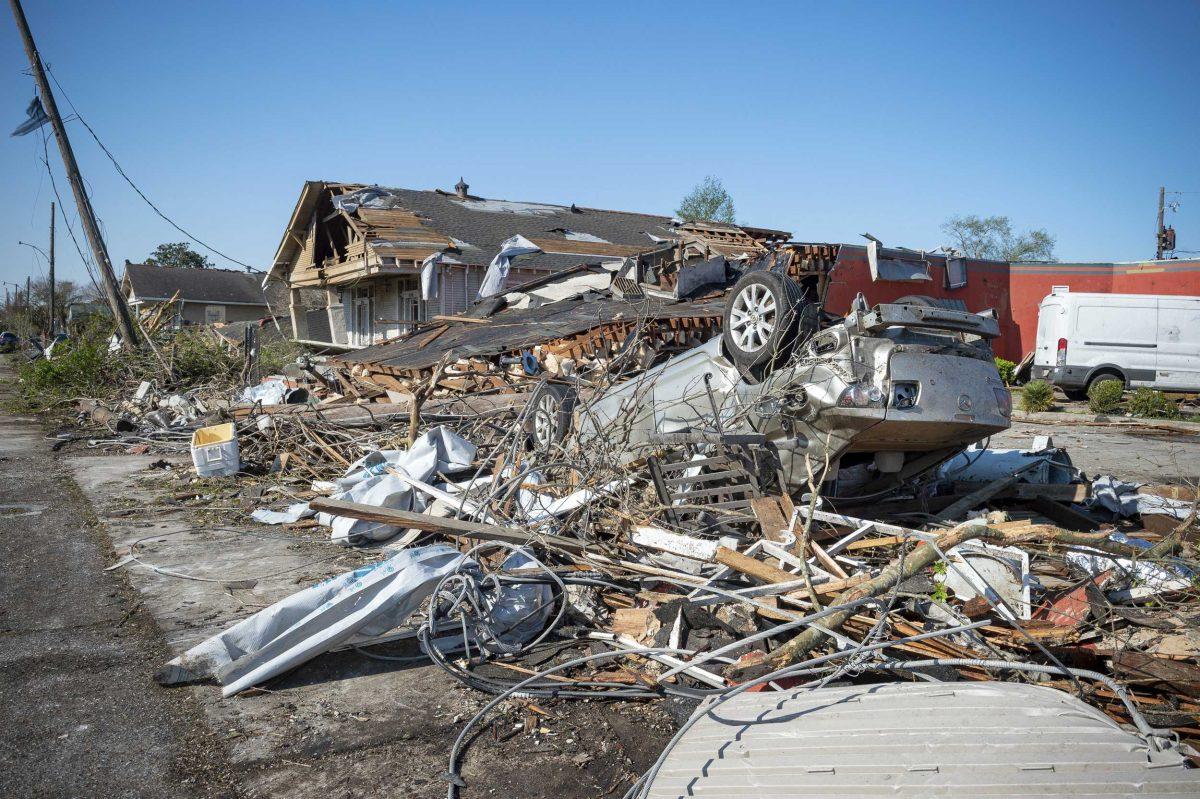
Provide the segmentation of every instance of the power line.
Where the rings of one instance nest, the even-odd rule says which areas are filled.
[[[57,187],[52,170],[49,163],[48,152],[48,135],[43,129],[42,133],[43,147],[43,154],[42,161],[49,177],[51,186],[62,212],[63,219],[71,239],[88,275],[90,281],[97,294],[102,296],[103,292],[97,281],[94,266],[89,257],[85,255],[76,237],[64,204]]]
[[[95,132],[74,106],[52,70],[47,68],[51,78],[70,106],[75,116],[83,125],[113,165],[116,170],[145,203],[161,218],[174,228],[192,241],[220,257],[254,272],[262,273],[262,270],[229,256],[198,238],[182,227],[159,209],[127,174],[111,152],[101,141]]]

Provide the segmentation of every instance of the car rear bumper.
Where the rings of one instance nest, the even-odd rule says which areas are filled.
[[[1086,384],[1088,369],[1084,367],[1070,366],[1054,366],[1034,365],[1031,369],[1031,379],[1041,380],[1066,389],[1083,388]]]

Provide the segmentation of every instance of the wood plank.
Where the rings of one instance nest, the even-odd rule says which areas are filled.
[[[788,526],[788,521],[784,515],[778,497],[758,497],[750,500],[750,508],[759,524],[763,537],[771,541],[781,542],[785,539],[784,532]]]
[[[1059,525],[1068,529],[1078,531],[1092,531],[1098,529],[1099,523],[1086,515],[1074,510],[1070,507],[1045,498],[1036,498],[1029,501],[1030,506],[1039,513],[1047,517]]]
[[[1019,478],[1019,474],[1013,474],[991,482],[955,502],[937,514],[938,518],[944,520],[957,520],[968,512],[1016,484]]]
[[[801,575],[783,570],[749,556],[724,547],[717,547],[716,562],[767,584],[790,582],[802,579]],[[837,593],[869,579],[869,575],[860,575],[844,579],[829,581],[813,585],[817,594],[828,594]],[[788,596],[807,597],[807,590],[789,592]]]
[[[477,318],[458,315],[434,315],[430,320],[434,322],[459,322],[473,324],[490,324],[492,320],[485,318]]]
[[[317,512],[324,512],[339,516],[396,525],[400,527],[438,533],[452,537],[461,537],[475,540],[498,541],[519,544],[541,543],[577,554],[584,553],[585,543],[577,539],[541,533],[531,533],[524,530],[455,519],[435,517],[418,513],[320,497],[310,501],[310,507]]]

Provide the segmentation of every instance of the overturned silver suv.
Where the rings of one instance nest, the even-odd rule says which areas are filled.
[[[631,461],[658,447],[668,434],[695,433],[729,436],[756,434],[777,454],[782,487],[791,492],[819,484],[832,496],[864,496],[885,491],[932,469],[969,445],[1010,426],[1011,398],[995,367],[990,341],[1000,334],[995,316],[940,308],[929,298],[915,297],[870,308],[860,294],[846,318],[822,320],[819,306],[789,277],[764,269],[743,274],[727,295],[723,334],[652,369],[597,392],[566,396],[561,388],[546,384],[532,400],[535,435],[548,443],[574,425],[581,445],[614,449],[622,460]]]

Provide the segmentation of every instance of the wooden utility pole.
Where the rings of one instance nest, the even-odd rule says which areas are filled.
[[[9,0],[37,86],[42,105],[50,121],[77,205],[79,217],[94,258],[101,272],[102,282],[124,348],[131,349],[136,345],[137,339],[127,306],[121,294],[106,247],[102,237],[72,149],[25,16],[19,0]]]
[[[49,316],[49,329],[50,337],[52,340],[56,332],[55,302],[56,298],[55,253],[55,230],[56,208],[54,201],[51,201],[50,231],[49,244],[49,279],[48,294]]]
[[[1163,256],[1164,210],[1165,200],[1165,187],[1160,187],[1158,198],[1157,225],[1156,232],[1156,260],[1161,260]]]

